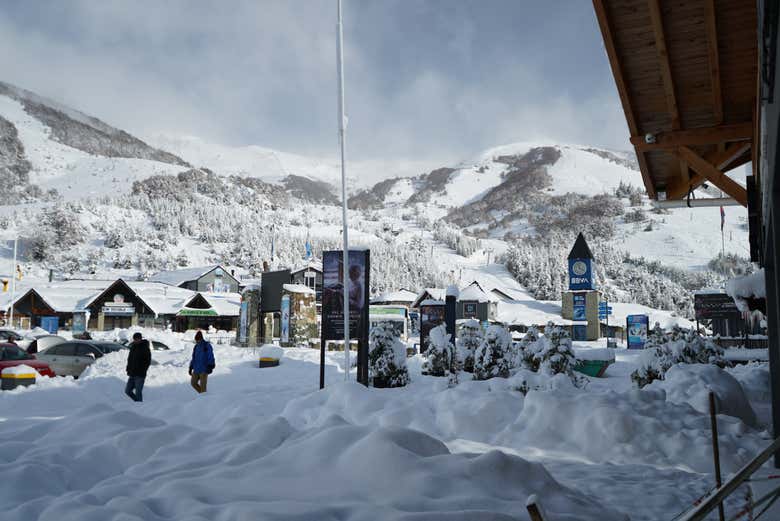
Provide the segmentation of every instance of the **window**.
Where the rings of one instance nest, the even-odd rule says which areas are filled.
[[[97,359],[100,355],[97,349],[92,346],[88,344],[77,344],[75,352],[77,356],[89,356],[90,354],[95,356]]]
[[[52,348],[54,351],[51,350],[47,351],[48,353],[60,356],[74,356],[76,351],[76,344],[72,343],[64,343],[59,345]]]
[[[2,360],[25,360],[31,358],[28,354],[17,346],[4,346],[2,354]]]

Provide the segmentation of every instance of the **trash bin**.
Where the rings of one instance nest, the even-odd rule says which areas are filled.
[[[16,366],[5,368],[0,375],[2,382],[0,386],[1,390],[11,390],[21,386],[27,386],[35,384],[37,375],[36,369],[23,364]]]

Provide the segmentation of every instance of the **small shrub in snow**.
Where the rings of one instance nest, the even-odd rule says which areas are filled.
[[[641,388],[656,380],[663,380],[667,371],[676,364],[709,364],[716,365],[722,368],[731,365],[724,357],[724,350],[708,339],[700,336],[694,330],[676,327],[669,332],[664,332],[657,323],[648,338],[647,347],[640,357],[639,367],[631,373],[631,379],[637,387]]]
[[[482,343],[475,353],[474,360],[474,380],[485,380],[495,377],[500,377],[505,378],[509,377],[511,365],[510,359],[511,355],[510,351],[511,339],[509,332],[503,326],[493,325],[488,328]]]
[[[452,372],[457,372],[457,359],[455,350],[455,346],[451,342],[445,325],[440,325],[430,330],[427,347],[425,354],[426,358],[422,368],[422,374],[439,377],[444,376],[448,376]]]
[[[409,376],[406,364],[406,348],[392,329],[381,326],[372,327],[369,337],[369,367],[375,387],[398,387],[405,386],[409,381]]]
[[[549,376],[565,375],[575,387],[581,387],[588,381],[585,377],[574,372],[577,360],[571,346],[571,339],[568,331],[564,328],[548,323],[545,329],[545,335],[541,338],[535,330],[530,330],[521,342],[521,365],[523,369],[528,370]]]
[[[457,350],[463,370],[467,372],[473,373],[474,367],[474,355],[476,351],[482,343],[483,339],[482,328],[477,320],[470,319],[462,323],[459,336],[456,342]]]

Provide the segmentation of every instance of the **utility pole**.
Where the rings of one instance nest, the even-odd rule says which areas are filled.
[[[16,282],[18,270],[17,260],[17,256],[18,234],[14,239],[13,264],[12,272],[11,291],[11,297],[10,320],[10,327],[13,328],[14,314],[14,306],[15,298]]]
[[[338,85],[339,135],[340,147],[341,167],[343,234],[343,305],[344,327],[345,381],[349,380],[350,363],[349,298],[349,253],[348,230],[348,206],[346,184],[345,153],[345,140],[346,122],[344,102],[344,88],[343,45],[342,0],[337,0],[337,51]]]

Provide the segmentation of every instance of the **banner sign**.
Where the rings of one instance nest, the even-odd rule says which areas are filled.
[[[248,302],[242,299],[240,307],[239,330],[239,341],[246,344],[248,335],[247,327],[248,323]]]
[[[205,309],[191,308],[183,307],[177,314],[177,316],[207,317],[219,316],[218,314],[214,309],[210,308]]]
[[[733,299],[725,293],[705,293],[694,295],[694,302],[695,318],[700,320],[707,319],[724,319],[739,318],[741,315]]]
[[[444,323],[445,321],[445,305],[443,301],[439,304],[425,304],[420,306],[421,325],[420,328],[420,352],[423,353],[427,350],[427,339],[430,332],[433,328]]]
[[[121,303],[113,302],[106,302],[102,308],[102,311],[105,316],[130,316],[135,314],[135,306],[131,303],[126,304],[122,302]]]
[[[463,318],[477,318],[478,313],[477,312],[477,302],[465,302],[463,305]]]
[[[570,290],[594,290],[596,285],[595,284],[594,272],[591,259],[569,259],[569,268],[568,273]]]
[[[627,345],[628,349],[643,349],[647,338],[649,326],[649,319],[648,315],[628,315],[626,320],[627,324]]]
[[[573,320],[578,321],[582,321],[586,320],[586,295],[582,293],[578,294],[575,293],[573,296]]]
[[[84,333],[86,330],[86,312],[74,312],[71,325],[71,332],[75,335]]]
[[[289,342],[290,314],[290,295],[283,295],[281,299],[281,310],[280,339],[281,343],[285,343]]]
[[[323,251],[323,285],[322,308],[322,334],[324,340],[338,340],[344,338],[343,290],[344,286],[343,275],[343,251]],[[350,338],[367,340],[368,334],[369,306],[369,275],[370,267],[369,250],[350,250],[348,274],[349,315],[348,319]]]

